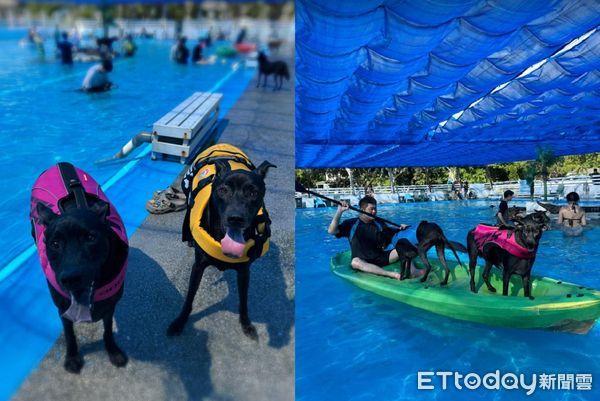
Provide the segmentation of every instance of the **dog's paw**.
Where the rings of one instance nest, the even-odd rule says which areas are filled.
[[[79,374],[83,366],[83,360],[80,355],[76,355],[74,356],[66,357],[65,360],[64,367],[68,372],[76,374]]]
[[[180,321],[176,318],[169,326],[167,330],[167,336],[171,337],[174,336],[178,336],[182,333],[185,323]]]
[[[490,286],[489,288],[488,286],[488,291],[493,292],[491,293],[496,293],[497,291],[495,288]]]
[[[447,279],[446,281],[443,281],[439,284],[442,286],[446,286],[448,283]]]
[[[531,296],[527,297],[531,300],[535,300],[535,297]]]
[[[255,327],[251,324],[242,324],[242,328],[245,335],[252,340],[258,342],[258,335]]]
[[[123,367],[127,365],[128,359],[127,355],[122,351],[117,351],[119,352],[109,353],[109,359],[112,364],[117,367]]]

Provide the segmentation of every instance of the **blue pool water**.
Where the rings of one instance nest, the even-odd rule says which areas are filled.
[[[0,201],[0,320],[0,400],[7,400],[60,334],[60,322],[50,299],[37,257],[32,248],[28,215],[31,185],[42,171],[59,161],[69,161],[91,174],[103,187],[123,218],[129,237],[147,216],[144,205],[155,189],[166,188],[183,168],[178,162],[151,161],[148,153],[149,145],[145,145],[124,161],[97,166],[94,161],[111,156],[134,135],[141,131],[150,129],[151,124],[195,91],[216,91],[224,94],[221,106],[221,118],[233,106],[255,73],[253,69],[233,68],[238,59],[212,65],[194,66],[177,66],[168,60],[171,43],[158,41],[139,41],[139,52],[131,59],[116,59],[111,79],[118,87],[109,93],[88,95],[74,91],[81,83],[89,64],[76,64],[71,67],[59,65],[51,54],[53,46],[47,45],[44,59],[32,48],[19,46],[18,40],[26,31],[0,29],[0,137],[3,147],[0,156],[0,186],[4,191]]]
[[[111,79],[118,87],[109,93],[89,95],[73,91],[79,87],[90,63],[77,63],[73,66],[64,66],[56,62],[51,53],[53,46],[47,43],[46,57],[42,60],[34,48],[19,46],[18,41],[11,38],[0,41],[0,142],[2,146],[0,157],[0,187],[5,190],[0,202],[0,217],[4,223],[0,228],[0,268],[30,244],[27,220],[27,203],[31,184],[44,169],[59,161],[69,161],[86,170],[101,183],[105,182],[121,168],[122,164],[95,166],[93,161],[111,156],[136,133],[149,129],[151,124],[193,92],[208,90],[231,71],[232,60],[223,64],[196,66],[182,66],[173,64],[168,58],[171,43],[163,41],[139,42],[139,53],[132,59],[117,59]],[[238,85],[232,89],[236,94],[246,85],[253,71],[246,71],[242,68],[231,81]],[[223,108],[229,107],[238,97],[225,95]]]
[[[330,256],[348,248],[347,240],[330,237],[326,231],[335,208],[297,210],[296,218],[296,400],[331,400],[366,401],[438,399],[443,400],[517,400],[524,399],[547,400],[600,400],[600,327],[596,326],[586,336],[543,331],[497,328],[450,319],[383,298],[360,289],[333,275],[329,270]],[[593,373],[592,391],[537,391],[529,398],[521,390],[497,392],[484,389],[460,391],[449,385],[449,390],[417,390],[417,371],[451,371],[483,375],[497,370],[503,373],[528,374],[528,383],[532,374]],[[586,230],[583,237],[567,238],[556,228],[544,233],[534,268],[535,273],[600,289],[598,265],[600,258],[600,228],[597,220],[592,220],[592,228]],[[465,243],[466,232],[480,222],[493,222],[493,212],[488,201],[435,202],[380,206],[378,214],[396,222],[416,225],[422,219],[434,221],[441,225],[449,239]],[[344,217],[354,217],[351,211]]]

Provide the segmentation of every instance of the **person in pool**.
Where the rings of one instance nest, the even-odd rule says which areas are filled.
[[[514,195],[514,191],[508,190],[503,193],[503,199],[500,203],[496,215],[497,220],[497,224],[500,225],[508,226],[508,204],[512,199]]]
[[[68,33],[63,31],[62,36],[62,41],[58,42],[56,46],[58,51],[59,51],[62,64],[69,65],[73,65],[73,50],[74,46],[68,39]]]
[[[186,45],[187,37],[180,37],[175,45],[171,48],[171,59],[175,61],[176,63],[181,64],[187,64],[189,56],[189,51]]]
[[[198,63],[202,61],[203,59],[203,49],[205,45],[204,43],[204,39],[199,39],[198,42],[193,49],[192,54],[192,62],[194,63]]]
[[[109,59],[104,59],[101,63],[90,67],[86,75],[82,84],[82,90],[85,92],[102,92],[107,91],[111,89],[112,85],[108,78],[108,73],[113,70],[113,62]]]
[[[394,236],[400,230],[390,228],[382,222],[378,221],[372,217],[362,214],[358,217],[345,220],[340,225],[340,220],[344,212],[348,210],[349,206],[346,202],[342,202],[328,227],[328,233],[338,238],[347,237],[350,241],[352,256],[351,267],[356,270],[400,280],[400,273],[385,270],[381,267],[398,261],[398,254],[395,249],[386,250],[387,246],[393,241]],[[377,215],[377,202],[372,196],[365,196],[359,202],[360,209],[373,215]],[[407,229],[408,225],[401,225],[402,230]]]
[[[587,224],[585,212],[578,204],[579,196],[576,192],[570,192],[566,197],[568,205],[564,206],[559,210],[558,219],[558,223],[562,225],[566,234],[574,235],[578,235],[582,233],[583,227]]]

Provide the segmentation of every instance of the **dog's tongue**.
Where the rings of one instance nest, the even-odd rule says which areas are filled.
[[[223,253],[228,256],[234,258],[240,258],[243,254],[245,247],[245,242],[241,230],[228,229],[226,235],[221,241],[221,245]]]
[[[91,291],[85,291],[76,296],[72,293],[70,293],[71,299],[71,304],[67,311],[64,312],[62,316],[74,322],[92,322],[90,306]]]

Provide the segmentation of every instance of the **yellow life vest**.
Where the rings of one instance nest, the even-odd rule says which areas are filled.
[[[214,239],[202,226],[202,218],[212,193],[212,186],[216,172],[215,160],[227,161],[232,171],[237,170],[253,171],[255,168],[248,156],[239,149],[229,144],[217,144],[208,148],[199,154],[184,177],[182,187],[188,198],[188,211],[184,220],[183,235],[183,241],[190,240],[189,233],[197,245],[209,255],[218,260],[229,263],[244,263],[250,260],[248,253],[251,248],[258,246],[262,248],[259,256],[263,256],[269,249],[270,225],[270,220],[267,212],[263,205],[258,212],[253,223],[251,238],[246,241],[244,252],[240,258],[233,258],[223,254],[220,242]]]

